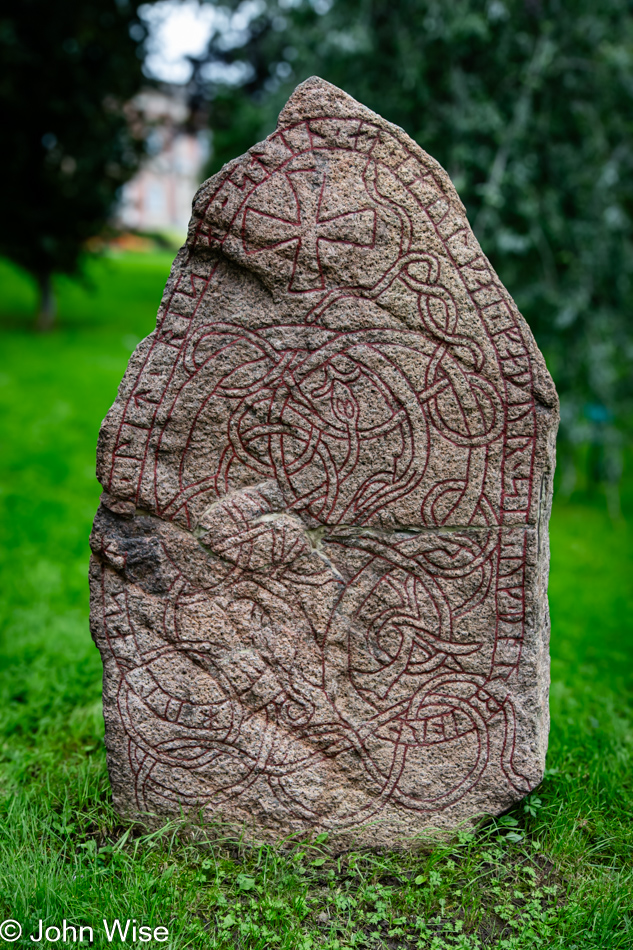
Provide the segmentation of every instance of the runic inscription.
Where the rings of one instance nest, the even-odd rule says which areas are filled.
[[[451,828],[484,812],[499,813],[528,792],[542,777],[548,727],[547,532],[558,412],[554,387],[528,328],[474,238],[447,173],[402,132],[321,79],[299,85],[280,116],[277,132],[207,181],[197,194],[187,242],[174,263],[154,331],[135,351],[99,440],[98,474],[104,490],[91,541],[92,631],[104,661],[104,709],[109,768],[117,807],[127,815],[203,812],[272,839],[313,829],[366,844],[403,843],[431,827]]]

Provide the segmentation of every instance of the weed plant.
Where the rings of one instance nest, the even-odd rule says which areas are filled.
[[[96,945],[106,944],[101,920],[128,919],[169,929],[169,947],[259,950],[350,950],[354,948],[549,950],[622,950],[633,947],[633,785],[633,538],[627,520],[610,521],[603,495],[580,488],[569,501],[555,503],[551,537],[552,723],[546,778],[540,787],[506,816],[457,833],[451,842],[418,842],[410,853],[358,851],[335,855],[324,835],[268,847],[229,835],[219,826],[188,826],[176,820],[151,833],[119,819],[112,808],[105,764],[100,697],[101,666],[87,624],[87,539],[100,492],[94,476],[94,451],[99,424],[113,399],[131,349],[151,329],[170,259],[159,254],[105,258],[90,266],[84,285],[59,282],[61,329],[44,337],[30,331],[35,294],[27,279],[6,265],[0,265],[0,532],[0,917],[20,920],[24,934],[14,946],[34,946],[28,936],[50,925],[92,926]],[[623,513],[632,512],[630,482],[624,479]]]

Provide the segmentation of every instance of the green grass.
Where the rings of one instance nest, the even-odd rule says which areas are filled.
[[[24,937],[13,946],[34,946],[26,935],[62,921],[93,926],[97,944],[104,944],[102,919],[129,918],[170,929],[169,947],[341,950],[345,948],[548,948],[616,950],[633,947],[633,703],[633,536],[627,520],[612,524],[602,495],[581,495],[556,505],[552,522],[552,726],[547,776],[541,787],[509,815],[428,852],[330,854],[326,840],[294,841],[276,849],[225,838],[221,828],[200,828],[194,838],[175,822],[151,835],[120,821],[111,808],[102,739],[99,658],[88,632],[87,539],[100,491],[94,477],[94,450],[100,422],[112,401],[131,349],[151,329],[169,263],[167,256],[107,258],[91,265],[85,285],[59,282],[60,329],[46,337],[31,333],[35,291],[24,276],[0,263],[0,920],[10,916],[24,924]]]

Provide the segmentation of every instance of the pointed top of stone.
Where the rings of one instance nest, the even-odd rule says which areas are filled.
[[[402,141],[408,149],[435,172],[443,190],[458,207],[465,213],[465,209],[450,178],[440,164],[422,148],[400,127],[388,121],[335,85],[317,76],[312,76],[297,86],[279,114],[277,125],[279,131],[290,128],[301,122],[319,119],[350,120],[359,120],[370,123]]]
[[[357,118],[362,117],[375,120],[380,118],[376,113],[360,103],[340,88],[317,76],[312,76],[297,86],[279,115],[277,127],[281,129],[303,120],[325,116],[336,118]]]

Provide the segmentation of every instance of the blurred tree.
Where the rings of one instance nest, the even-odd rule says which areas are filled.
[[[137,16],[138,0],[21,0],[4,6],[0,18],[0,109],[4,120],[0,166],[3,194],[0,204],[0,251],[35,275],[42,293],[38,327],[48,329],[53,323],[55,308],[50,275],[56,272],[74,272],[85,240],[98,232],[105,224],[119,188],[136,170],[143,145],[140,132],[134,135],[126,105],[144,80],[139,59],[146,30]]]
[[[205,89],[211,100],[215,150],[212,171],[272,130],[278,110],[298,81],[317,73],[402,127],[447,169],[465,203],[478,238],[533,329],[556,380],[562,403],[562,443],[571,462],[574,444],[593,443],[591,467],[612,485],[619,479],[619,434],[632,426],[633,373],[633,3],[629,0],[574,0],[381,0],[262,0],[258,3],[223,0],[240,27],[214,35],[207,56],[196,63],[196,78],[201,89],[210,75],[217,81]],[[233,86],[218,84],[222,64],[241,64],[243,82]],[[574,478],[575,466],[570,464],[564,479]]]

